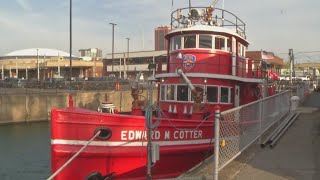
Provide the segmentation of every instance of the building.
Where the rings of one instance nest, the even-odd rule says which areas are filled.
[[[284,64],[284,63],[283,59],[277,56],[273,53],[272,52],[260,51],[247,51],[246,53],[246,57],[252,59],[254,62],[253,67],[256,68],[261,65],[266,65],[266,69],[269,70],[271,70],[279,75],[281,74],[281,70]],[[261,64],[261,62],[266,62],[263,64]]]
[[[171,31],[171,27],[167,26],[163,26],[165,27],[159,27],[155,29],[155,50],[158,51],[167,50],[168,46],[168,43],[166,39],[165,40],[165,35],[169,32]]]
[[[80,57],[88,57],[102,59],[102,50],[97,48],[90,48],[86,49],[80,49],[79,51]]]
[[[16,78],[31,79],[44,80],[48,78],[61,77],[70,77],[70,54],[59,50],[43,48],[33,48],[31,49],[26,49],[13,52],[0,57],[1,79],[8,78]],[[72,77],[83,78],[98,76],[102,76],[102,62],[84,61],[82,58],[72,55]],[[96,66],[96,71],[94,70]]]
[[[114,64],[112,64],[112,54],[107,54],[105,59],[103,59],[104,75],[109,76],[113,76],[117,77],[122,78],[134,79],[138,72],[142,72],[144,75],[144,80],[153,75],[152,69],[155,69],[155,73],[165,72],[167,68],[166,66],[167,60],[167,51],[165,50],[163,51],[143,51],[129,52],[129,58],[127,58],[127,52],[118,53],[114,53]],[[113,73],[112,71],[113,68]]]

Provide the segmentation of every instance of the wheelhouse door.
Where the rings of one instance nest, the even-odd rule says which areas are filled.
[[[237,85],[236,84],[234,91],[235,89],[234,95],[235,93],[234,97],[235,99],[234,98],[234,103],[235,107],[241,106],[240,105],[240,87]]]

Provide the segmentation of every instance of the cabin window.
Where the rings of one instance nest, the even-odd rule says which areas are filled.
[[[243,50],[244,52],[244,46],[242,44],[238,43],[238,56],[244,57]]]
[[[224,50],[225,50],[225,38],[223,37],[215,37],[215,49]]]
[[[207,101],[210,102],[218,102],[218,87],[208,86],[207,89],[207,95],[206,95],[207,97]]]
[[[176,50],[181,49],[181,36],[175,36],[177,37],[173,37],[171,41],[171,47],[172,45],[171,49],[173,50]]]
[[[234,37],[232,37],[232,50],[233,54],[236,54],[236,41]]]
[[[220,100],[220,102],[223,103],[229,103],[230,102],[229,99],[229,91],[230,93],[229,89],[231,88],[225,87],[221,87],[220,97],[221,95]]]
[[[188,36],[184,36],[184,46],[185,50],[187,48],[196,48],[196,35],[186,35]]]
[[[202,89],[202,94],[205,94],[204,86],[200,85],[195,85],[194,87],[198,90]],[[192,96],[192,93],[191,95],[191,101],[195,101],[194,100]],[[202,99],[202,103],[204,100],[205,99]],[[190,90],[190,92],[191,92],[191,91]]]
[[[242,57],[245,57],[245,48],[247,47],[243,46],[242,47]]]
[[[164,101],[165,99],[165,85],[161,85],[160,88],[160,100]]]
[[[188,101],[189,97],[188,99],[189,92],[188,94],[188,86],[184,85],[178,85],[177,88],[177,101]]]
[[[174,97],[175,93],[175,85],[167,85],[166,100],[175,100],[175,95]]]
[[[227,51],[230,52],[231,52],[231,39],[229,38],[227,38]]]
[[[212,36],[208,35],[199,35],[199,48],[203,48],[212,49]]]

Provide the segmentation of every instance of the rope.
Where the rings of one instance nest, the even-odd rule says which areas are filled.
[[[101,131],[100,129],[81,149],[66,162],[53,174],[46,180],[51,180],[56,176],[70,163],[86,148],[100,133]]]

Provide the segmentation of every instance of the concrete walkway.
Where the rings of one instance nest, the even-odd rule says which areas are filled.
[[[259,144],[255,144],[250,147],[232,162],[219,172],[219,180],[290,180],[294,179],[301,180],[320,180],[320,97],[320,93],[312,93],[306,100],[303,106],[297,110],[301,112],[300,115],[288,130],[282,137],[276,146],[272,150],[268,147],[262,149]],[[191,173],[184,176],[185,177],[207,177],[205,179],[212,179],[213,168],[212,163],[209,163]]]

